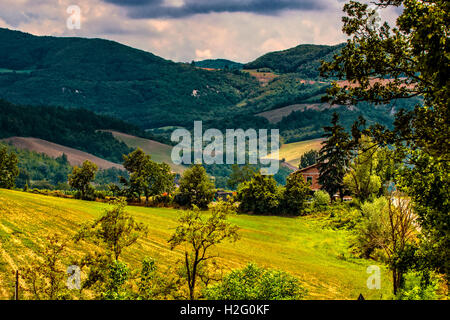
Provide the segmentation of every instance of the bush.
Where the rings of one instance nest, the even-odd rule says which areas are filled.
[[[331,199],[329,194],[325,191],[322,190],[318,190],[314,192],[313,201],[313,206],[316,208],[322,209],[326,207],[330,204]]]
[[[297,215],[304,214],[305,207],[307,198],[311,191],[309,187],[301,174],[291,174],[287,179],[287,181],[282,197],[281,205],[278,211],[288,214]]]
[[[404,285],[395,298],[399,300],[435,300],[439,299],[437,292],[439,288],[439,283],[437,278],[433,276],[426,282],[422,275],[416,272],[410,272],[404,275]]]
[[[180,186],[177,193],[174,198],[174,201],[181,206],[191,207],[196,206],[201,209],[206,209],[209,203],[213,200],[215,191],[214,186],[207,174],[203,166],[197,164],[185,171],[179,182]]]
[[[382,222],[383,216],[387,214],[387,200],[383,197],[375,199],[373,202],[366,202],[361,205],[362,220],[356,227],[356,246],[359,250],[362,256],[368,258],[376,249],[380,248],[379,239],[385,237],[386,232]]]
[[[210,300],[296,300],[304,298],[308,291],[300,284],[299,280],[288,273],[279,270],[267,269],[261,268],[253,264],[248,264],[245,268],[234,270],[223,279],[220,283],[206,288],[204,292],[206,298]]]
[[[261,214],[274,214],[278,213],[281,197],[281,188],[278,187],[276,182],[272,176],[264,176],[259,173],[256,173],[253,178],[249,181],[244,182],[239,185],[237,192],[237,201],[239,201],[239,211],[248,213]]]

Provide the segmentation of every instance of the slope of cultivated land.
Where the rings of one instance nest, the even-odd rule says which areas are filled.
[[[323,229],[320,221],[310,217],[289,218],[285,217],[239,215],[231,217],[231,221],[239,226],[241,239],[233,244],[227,243],[219,245],[221,265],[228,269],[241,267],[250,261],[262,266],[276,268],[290,272],[301,279],[310,292],[308,299],[356,299],[361,292],[365,298],[378,299],[388,294],[391,286],[388,273],[382,265],[382,290],[369,290],[366,286],[367,276],[366,267],[374,263],[368,260],[338,258],[344,254],[347,256],[348,236],[347,232]],[[97,217],[108,204],[50,197],[15,191],[0,189],[0,298],[5,299],[9,297],[13,289],[13,269],[25,266],[36,253],[37,248],[46,234],[57,232],[67,239],[73,236],[80,224],[90,221]],[[124,251],[123,260],[136,268],[145,256],[154,258],[161,267],[172,265],[183,256],[181,250],[170,251],[167,241],[177,226],[177,213],[174,209],[160,208],[128,207],[127,210],[139,221],[146,223],[149,228],[148,237],[138,241],[137,245]],[[69,251],[72,256],[80,256],[84,247],[69,242]],[[70,258],[64,256],[63,260],[69,264]]]
[[[170,165],[173,170],[178,173],[182,173],[185,169],[185,167],[181,165],[177,165],[173,163],[171,158],[171,154],[172,146],[168,145],[152,140],[138,137],[131,135],[115,131],[110,131],[116,139],[123,142],[128,146],[132,148],[136,148],[140,147],[144,152],[151,155],[152,160],[158,162],[164,162]]]
[[[88,160],[96,164],[101,169],[115,168],[124,169],[122,165],[111,162],[100,158],[88,153],[67,147],[44,140],[36,138],[26,137],[12,137],[1,140],[7,142],[20,149],[25,149],[45,154],[51,157],[55,158],[60,156],[64,153],[67,157],[68,161],[71,165],[81,165],[83,161]]]
[[[322,142],[325,140],[321,138],[317,138],[319,139],[314,139],[303,141],[285,144],[282,145],[279,151],[279,159],[285,159],[285,162],[297,168],[299,164],[301,156],[306,152],[312,149],[316,150],[320,150]],[[274,155],[270,154],[266,158],[274,158]]]

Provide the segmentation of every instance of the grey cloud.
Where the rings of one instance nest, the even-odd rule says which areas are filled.
[[[166,5],[164,0],[102,0],[105,2],[110,3],[127,8],[130,18],[180,18],[190,16],[196,14],[202,14],[228,12],[245,12],[266,15],[276,15],[285,10],[322,10],[328,6],[329,0],[280,0],[276,1],[272,0],[230,0],[226,1],[214,0],[184,0],[182,6],[170,6]]]

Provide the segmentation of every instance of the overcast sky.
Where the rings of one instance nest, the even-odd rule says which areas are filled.
[[[0,26],[31,33],[37,35],[72,36],[105,38],[151,52],[162,57],[176,61],[187,61],[214,58],[224,58],[240,62],[248,62],[267,52],[286,49],[301,44],[337,44],[346,40],[341,30],[342,24],[341,19],[344,0],[231,0],[224,1],[213,0],[0,0]],[[81,22],[80,29],[69,29],[66,23],[71,14],[66,11],[70,5],[77,5],[81,10]],[[388,11],[381,17],[391,22],[395,16],[395,11]]]

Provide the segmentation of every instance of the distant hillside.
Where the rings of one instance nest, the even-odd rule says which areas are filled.
[[[75,166],[75,165],[80,166],[86,159],[98,165],[98,169],[105,169],[114,168],[124,170],[123,166],[100,158],[88,153],[40,139],[28,137],[11,137],[1,140],[0,140],[11,144],[17,148],[23,149],[45,154],[52,158],[61,157],[64,153],[67,157],[67,160],[70,165]]]
[[[231,70],[239,70],[243,68],[243,64],[225,59],[205,59],[207,60],[198,61],[194,61],[194,65],[197,67],[204,68],[219,69],[223,69],[227,68]]]
[[[268,68],[275,72],[282,73],[298,73],[300,77],[311,79],[317,78],[320,75],[318,70],[321,60],[328,60],[332,58],[334,54],[337,54],[344,44],[333,46],[304,44],[285,50],[268,53],[251,62],[244,65],[244,69],[257,69]]]
[[[247,76],[238,74],[206,71],[187,64],[175,63],[156,56],[150,53],[107,40],[63,37],[40,37],[17,31],[0,28],[0,70],[0,97],[13,103],[35,105],[48,105],[70,107],[82,107],[100,113],[110,115],[146,128],[170,125],[182,125],[195,119],[215,118],[226,114],[227,108],[239,102],[257,85],[257,81]]]

